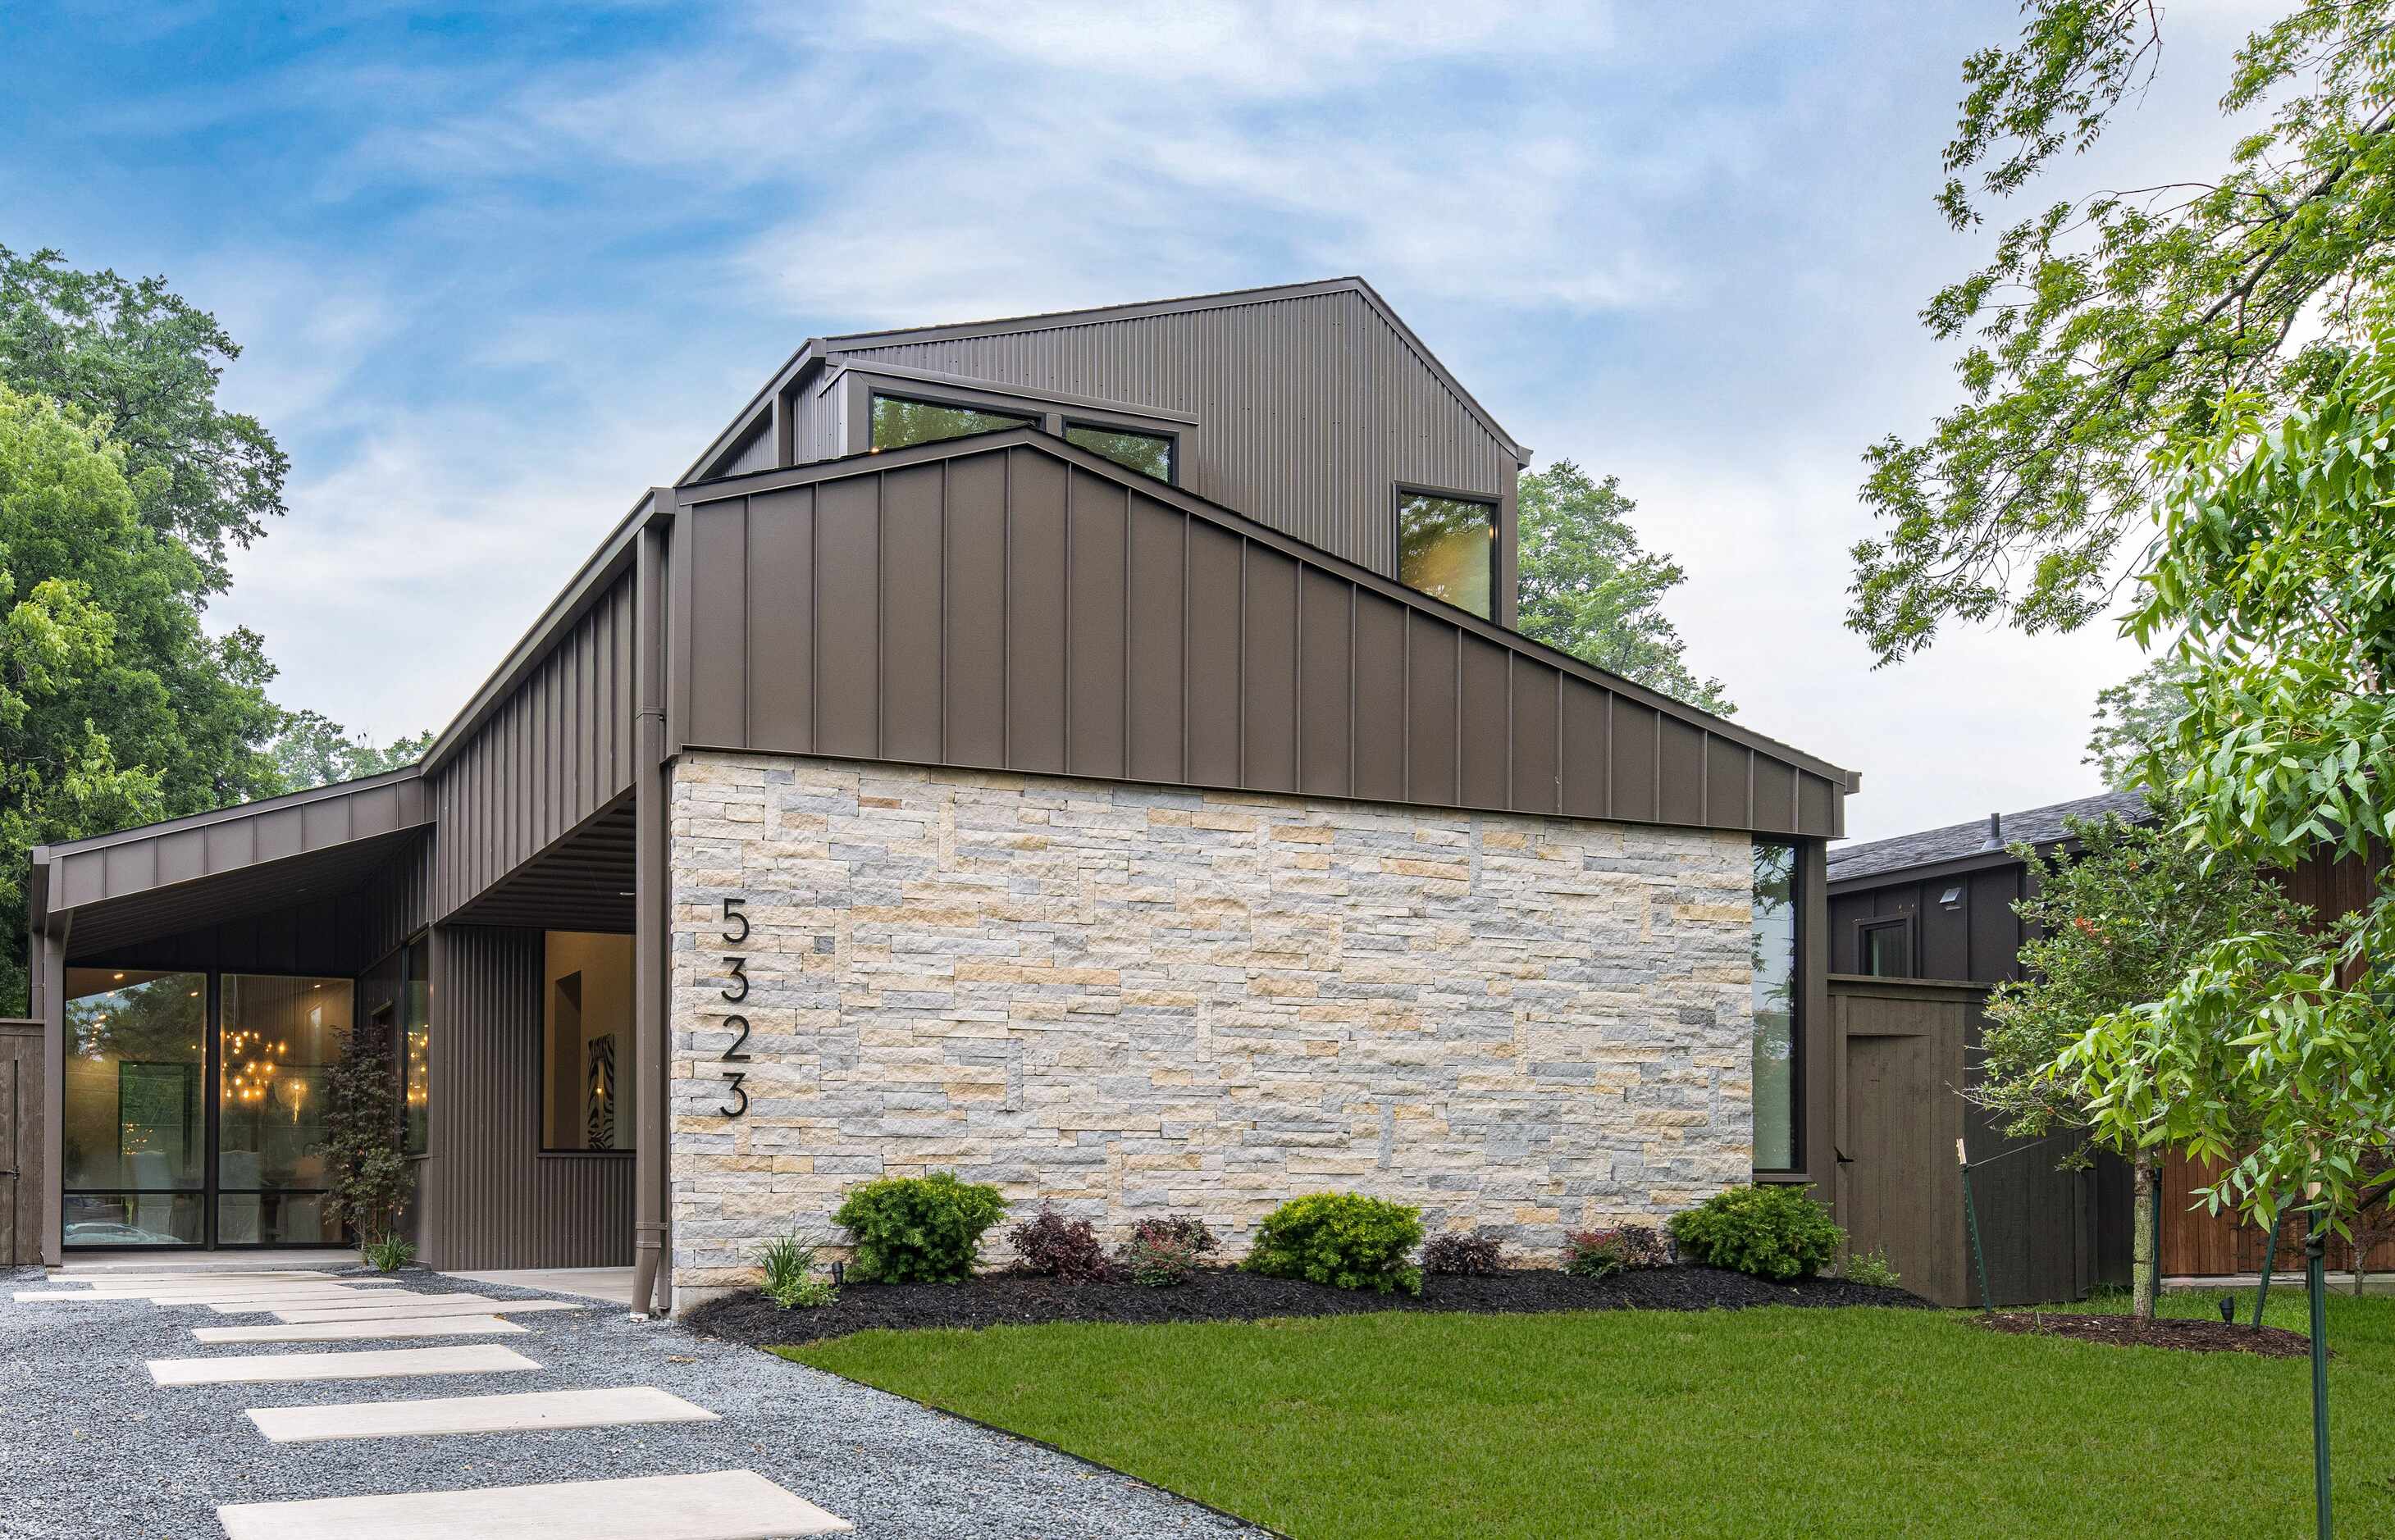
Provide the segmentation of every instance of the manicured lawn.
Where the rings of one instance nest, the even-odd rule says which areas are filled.
[[[2311,1477],[2307,1362],[2236,1354],[2199,1355],[1994,1335],[1951,1312],[1771,1309],[1699,1314],[1623,1310],[1544,1316],[1375,1315],[1254,1323],[1052,1326],[859,1335],[783,1352],[801,1362],[1035,1437],[1303,1538],[1448,1535],[1813,1535],[2309,1534]],[[2334,1298],[2328,1319],[2340,1533],[2395,1534],[2395,1300]],[[2273,1289],[2269,1323],[2302,1326],[2300,1289]],[[2209,1293],[2174,1303],[2174,1313],[2216,1310]]]

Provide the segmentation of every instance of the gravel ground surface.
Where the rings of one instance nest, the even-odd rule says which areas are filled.
[[[156,1388],[143,1366],[145,1359],[433,1345],[420,1341],[200,1347],[190,1335],[192,1325],[271,1320],[129,1301],[85,1306],[11,1303],[5,1292],[41,1284],[39,1270],[0,1271],[0,1535],[18,1540],[216,1536],[215,1504],[749,1468],[856,1524],[859,1536],[1212,1536],[1264,1533],[1108,1470],[763,1353],[662,1324],[632,1323],[615,1306],[523,1316],[523,1335],[455,1340],[505,1344],[543,1365],[535,1373],[300,1384]],[[655,1385],[722,1415],[721,1422],[271,1445],[242,1414],[245,1408],[637,1384]],[[408,1271],[402,1282],[419,1292],[471,1291],[498,1298],[545,1296]]]
[[[761,1346],[800,1344],[876,1328],[964,1327],[1093,1321],[1147,1323],[1180,1321],[1234,1321],[1396,1310],[1522,1313],[1619,1309],[1707,1310],[1764,1306],[1927,1308],[1927,1302],[1902,1289],[1872,1287],[1830,1277],[1779,1283],[1706,1266],[1673,1266],[1591,1280],[1547,1269],[1509,1270],[1476,1276],[1429,1274],[1420,1296],[1351,1290],[1222,1269],[1202,1270],[1183,1285],[1157,1288],[1124,1283],[1063,1283],[1053,1278],[991,1275],[962,1284],[850,1284],[828,1308],[782,1310],[757,1291],[726,1296],[694,1310],[689,1323],[695,1332]]]

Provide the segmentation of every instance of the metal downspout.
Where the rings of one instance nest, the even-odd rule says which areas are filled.
[[[635,1274],[632,1301],[635,1317],[670,1314],[670,1268],[665,1264],[668,1233],[667,1047],[666,996],[669,945],[666,812],[665,618],[666,526],[653,522],[641,533],[637,561],[635,795],[635,1050],[636,1054]]]

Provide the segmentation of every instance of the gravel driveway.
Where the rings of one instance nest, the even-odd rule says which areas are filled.
[[[749,1468],[854,1523],[858,1536],[1213,1536],[1264,1533],[1124,1477],[752,1349],[698,1337],[673,1326],[629,1322],[618,1307],[519,1316],[525,1335],[471,1339],[505,1344],[543,1365],[537,1372],[496,1375],[158,1389],[143,1366],[146,1359],[420,1345],[358,1343],[198,1346],[192,1326],[271,1319],[144,1304],[42,1305],[7,1301],[7,1291],[43,1285],[38,1270],[0,1271],[0,1534],[13,1540],[216,1536],[215,1504]],[[719,1422],[271,1445],[243,1415],[245,1408],[621,1385],[655,1385],[722,1415]],[[405,1285],[420,1292],[476,1292],[496,1298],[543,1296],[411,1272]]]

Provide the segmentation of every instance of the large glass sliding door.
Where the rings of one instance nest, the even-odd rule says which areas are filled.
[[[204,974],[72,967],[67,970],[62,1136],[63,1241],[66,1245],[195,1245],[205,1244],[206,978]]]
[[[326,1179],[324,1075],[340,1055],[351,1022],[352,986],[347,979],[224,974],[219,1024],[217,1242],[220,1245],[337,1244],[340,1234],[322,1212]]]

